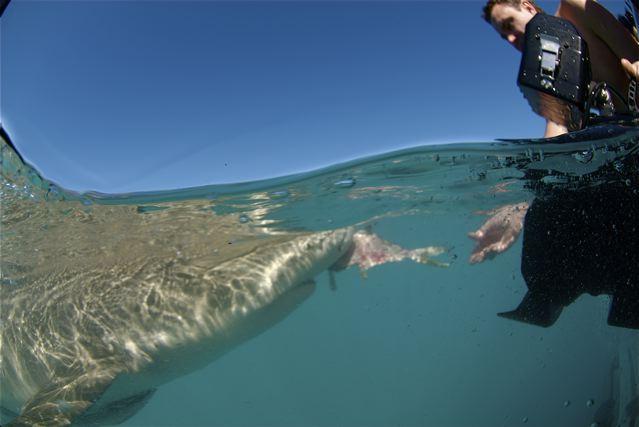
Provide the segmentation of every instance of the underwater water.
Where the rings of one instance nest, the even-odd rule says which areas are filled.
[[[183,263],[214,265],[251,252],[256,247],[295,233],[331,230],[350,225],[369,229],[386,240],[410,249],[433,245],[447,248],[437,259],[449,266],[436,266],[405,261],[380,265],[362,273],[355,266],[334,274],[334,287],[327,271],[318,275],[315,293],[281,321],[201,369],[162,385],[143,408],[121,425],[138,426],[635,426],[637,418],[639,331],[606,325],[610,297],[584,295],[565,309],[553,327],[544,328],[497,317],[497,313],[515,309],[527,290],[520,270],[522,237],[512,248],[490,260],[472,265],[468,262],[474,243],[466,234],[481,227],[491,209],[532,199],[556,188],[573,189],[624,184],[637,196],[636,163],[639,147],[639,129],[612,124],[565,137],[559,144],[540,141],[510,141],[418,147],[354,161],[303,174],[250,183],[121,195],[70,192],[44,179],[2,140],[1,288],[27,288],[36,283],[52,286],[84,271],[116,270],[149,259],[161,258]],[[3,343],[3,365],[7,364]]]

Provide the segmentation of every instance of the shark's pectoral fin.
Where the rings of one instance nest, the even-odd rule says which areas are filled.
[[[143,408],[149,401],[156,391],[156,389],[150,389],[140,393],[106,404],[96,410],[90,409],[81,415],[76,419],[76,423],[83,426],[100,425],[117,425],[124,422],[133,416]]]
[[[77,377],[66,377],[64,381],[53,383],[41,390],[31,399],[27,403],[19,416],[6,425],[7,427],[28,426],[64,426],[68,425],[91,406],[109,386],[112,382],[113,376],[93,372],[83,374]]]
[[[551,298],[542,294],[530,292],[527,292],[522,301],[516,309],[508,312],[498,313],[499,316],[509,319],[544,327],[548,327],[553,325],[559,317],[563,309],[563,305],[553,302]]]
[[[331,291],[337,291],[337,287],[335,275],[335,271],[331,269],[329,269],[329,287]]]
[[[617,295],[613,297],[610,307],[608,319],[608,324],[613,326],[629,328],[635,329],[639,329],[639,300],[635,297],[621,295]]]

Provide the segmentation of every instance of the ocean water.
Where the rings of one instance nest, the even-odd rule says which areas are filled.
[[[426,146],[360,159],[303,174],[240,184],[134,194],[75,193],[54,185],[26,163],[2,140],[1,287],[28,287],[37,281],[60,282],[68,272],[108,269],[154,256],[212,265],[250,252],[255,245],[293,233],[329,230],[351,225],[367,228],[386,240],[410,249],[433,245],[447,248],[437,259],[449,265],[442,267],[405,261],[376,266],[363,274],[355,266],[335,274],[335,287],[327,272],[318,275],[315,293],[285,319],[201,369],[161,386],[147,404],[122,425],[135,426],[576,426],[635,426],[639,361],[639,331],[607,326],[609,297],[584,295],[565,309],[555,326],[544,328],[501,318],[495,314],[516,308],[527,288],[520,272],[522,237],[506,252],[477,265],[468,263],[474,243],[466,234],[480,227],[490,211],[504,205],[528,201],[556,188],[573,189],[621,184],[636,189],[636,159],[639,148],[639,130],[631,126],[607,125],[569,136],[553,144],[537,140]]]

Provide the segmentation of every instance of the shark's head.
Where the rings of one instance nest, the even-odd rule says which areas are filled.
[[[265,246],[256,251],[239,258],[223,266],[229,268],[234,278],[240,283],[253,283],[257,286],[249,286],[253,291],[269,300],[279,298],[284,292],[310,282],[321,273],[336,263],[339,259],[350,251],[353,244],[354,230],[349,227],[339,229],[298,235],[287,241],[278,244]]]
[[[267,257],[272,258],[269,276],[273,278],[271,283],[277,283],[276,287],[282,291],[312,279],[333,265],[343,256],[349,252],[353,244],[354,230],[350,227],[333,230],[311,233],[300,236],[291,241],[276,247],[270,247],[266,253]]]
[[[300,241],[300,249],[304,254],[305,258],[312,261],[315,266],[313,274],[317,274],[333,265],[344,256],[352,251],[354,230],[351,226],[340,229],[316,233],[307,236]]]

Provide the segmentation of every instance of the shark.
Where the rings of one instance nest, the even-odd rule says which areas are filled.
[[[197,263],[175,256],[136,258],[134,262],[120,261],[114,264],[63,270],[17,286],[0,285],[0,405],[8,426],[112,425],[123,422],[142,409],[162,384],[203,368],[239,345],[280,322],[312,295],[316,287],[315,278],[324,271],[335,273],[356,264],[363,271],[380,264],[407,259],[437,266],[448,265],[433,258],[446,250],[436,246],[408,250],[384,240],[367,229],[349,226],[331,230],[293,233],[260,242],[246,252],[215,263]]]

